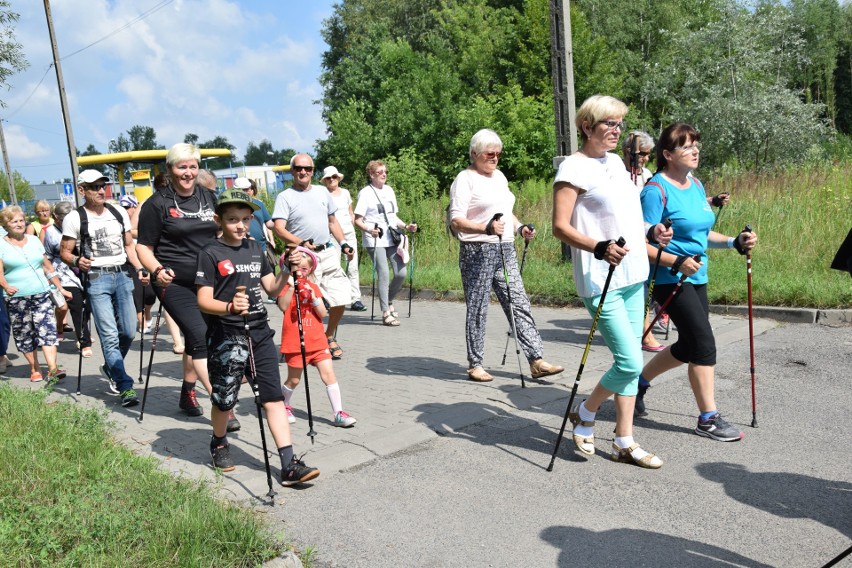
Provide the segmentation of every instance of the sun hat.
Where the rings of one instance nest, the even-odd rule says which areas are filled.
[[[132,208],[138,206],[138,201],[135,196],[129,195],[124,195],[119,198],[119,203],[122,207],[127,208]]]
[[[233,184],[233,188],[236,189],[246,190],[251,188],[251,182],[248,178],[244,177],[239,177],[234,180]]]
[[[341,181],[345,176],[339,172],[336,167],[332,166],[327,166],[323,171],[323,175],[320,181],[322,181],[333,176],[337,176]]]

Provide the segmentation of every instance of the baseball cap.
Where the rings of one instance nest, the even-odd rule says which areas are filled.
[[[77,185],[84,184],[90,184],[100,180],[108,180],[109,178],[105,175],[99,171],[92,169],[82,171],[78,176],[77,181]]]
[[[239,177],[234,180],[233,184],[233,188],[236,189],[245,190],[251,188],[251,183],[249,179],[245,177]]]
[[[334,176],[338,176],[341,181],[344,175],[339,172],[335,166],[329,166],[324,169],[323,174],[321,181]]]
[[[124,195],[119,198],[119,203],[122,207],[127,208],[137,207],[138,203],[137,199],[131,195]]]
[[[253,211],[257,211],[259,207],[245,191],[233,190],[227,190],[220,195],[217,201],[217,208],[225,204],[234,203],[241,204],[250,207]]]

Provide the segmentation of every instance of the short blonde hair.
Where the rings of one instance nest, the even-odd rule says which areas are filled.
[[[40,208],[47,208],[48,212],[52,214],[52,207],[50,203],[46,200],[38,200],[35,205],[33,210],[37,213]]]
[[[610,117],[625,117],[629,109],[625,103],[611,96],[599,95],[593,95],[584,101],[578,110],[575,120],[575,124],[580,132],[581,136],[584,141],[589,138],[582,128],[585,122],[591,127]]]
[[[200,165],[201,156],[200,151],[195,145],[186,143],[177,143],[171,147],[167,154],[166,159],[167,165],[171,167],[181,161],[194,160]]]
[[[12,205],[4,208],[0,211],[0,223],[4,228],[8,228],[8,224],[15,216],[19,215],[24,216],[24,213],[21,207],[16,205]]]
[[[481,129],[475,133],[471,139],[469,149],[469,155],[472,163],[474,159],[474,154],[478,154],[491,147],[496,147],[501,151],[503,147],[502,141],[497,133],[490,129]]]

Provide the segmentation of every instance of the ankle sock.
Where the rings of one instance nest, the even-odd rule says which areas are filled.
[[[596,413],[588,411],[585,406],[585,400],[578,408],[578,413],[581,421],[594,421],[595,419]],[[593,427],[578,425],[574,429],[574,434],[584,437],[592,437],[594,432]]]
[[[640,372],[639,379],[638,385],[645,387],[649,387],[650,386],[650,382],[646,380],[642,374]]]
[[[635,443],[633,436],[626,436],[622,437],[615,437],[614,442],[619,448],[624,449],[628,448]],[[649,454],[641,448],[637,448],[630,453],[634,460],[638,461],[642,459]]]
[[[717,414],[719,412],[716,410],[711,410],[713,411],[709,411],[700,413],[699,417],[699,421],[704,422],[705,422],[710,418]]]
[[[218,437],[214,435],[211,436],[210,446],[210,450],[212,454],[213,450],[219,447],[226,446],[228,445],[226,438],[226,436]]]
[[[282,393],[284,397],[284,401],[285,405],[290,406],[290,402],[293,395],[294,391],[285,385],[283,385],[282,388]]]
[[[278,453],[281,460],[281,466],[282,470],[286,469],[286,468],[290,463],[294,455],[294,453],[292,445],[288,445],[280,448],[278,448]]]
[[[333,415],[336,417],[339,412],[343,410],[342,403],[342,398],[338,382],[333,384],[326,386],[327,394],[329,400],[333,411]]]

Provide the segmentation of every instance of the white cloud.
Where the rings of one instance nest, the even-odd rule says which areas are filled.
[[[4,129],[5,138],[10,160],[12,163],[12,168],[15,169],[15,160],[25,160],[37,158],[42,158],[50,155],[50,150],[38,143],[31,140],[18,125],[7,125]]]

